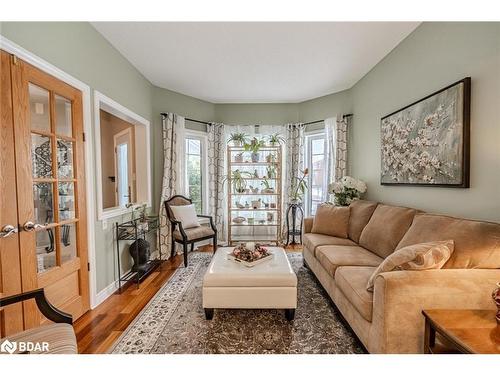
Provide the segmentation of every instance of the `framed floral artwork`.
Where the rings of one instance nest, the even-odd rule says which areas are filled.
[[[469,188],[470,112],[470,96],[471,78],[467,77],[424,98],[386,116],[381,119],[381,185],[410,185]]]

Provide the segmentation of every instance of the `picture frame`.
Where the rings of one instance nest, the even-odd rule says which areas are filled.
[[[466,77],[427,96],[381,118],[381,162],[380,181],[381,185],[389,185],[464,188],[470,188],[470,114],[471,92],[471,77]]]

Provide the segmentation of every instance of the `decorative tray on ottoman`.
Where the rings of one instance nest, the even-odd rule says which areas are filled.
[[[253,267],[264,262],[273,258],[273,254],[265,247],[251,242],[245,244],[241,244],[235,248],[234,248],[232,252],[228,253],[227,258],[232,261],[243,264],[247,267]]]

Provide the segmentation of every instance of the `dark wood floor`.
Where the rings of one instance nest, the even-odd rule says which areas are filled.
[[[122,293],[115,293],[95,309],[90,311],[85,314],[74,323],[74,327],[78,343],[78,347],[79,353],[105,353],[112,345],[161,287],[172,275],[177,268],[182,265],[182,256],[179,255],[166,261],[157,270],[152,272],[140,285],[138,290],[134,283],[122,289]],[[289,246],[286,251],[300,251],[302,246]],[[208,246],[200,251],[212,251],[211,247]]]

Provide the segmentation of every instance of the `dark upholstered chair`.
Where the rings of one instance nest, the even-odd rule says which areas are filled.
[[[181,195],[175,195],[164,202],[167,216],[171,224],[171,239],[172,243],[171,250],[171,256],[175,256],[175,243],[183,244],[184,260],[184,264],[187,268],[188,260],[188,245],[191,245],[191,251],[193,251],[195,243],[212,238],[214,250],[215,253],[217,247],[217,230],[213,222],[213,217],[206,215],[196,215],[200,218],[207,218],[210,222],[210,227],[204,226],[192,228],[184,229],[180,221],[176,220],[170,207],[173,206],[187,205],[192,204],[192,200]]]

